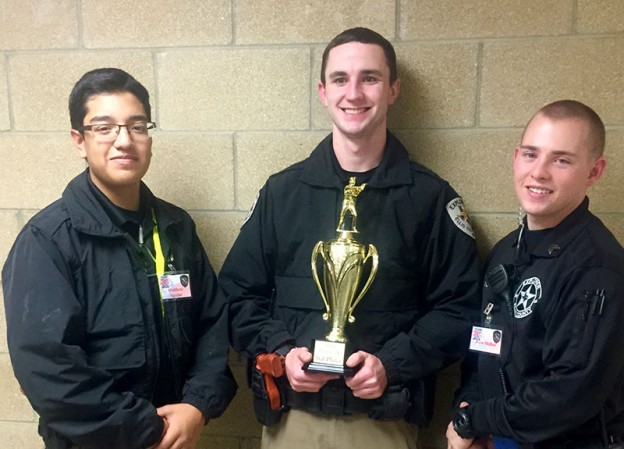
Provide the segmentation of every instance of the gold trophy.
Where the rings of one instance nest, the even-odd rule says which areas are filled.
[[[347,355],[347,339],[344,332],[346,322],[354,323],[353,311],[371,285],[376,275],[378,266],[378,254],[375,246],[371,244],[367,247],[354,239],[353,234],[358,233],[356,225],[357,213],[354,200],[364,189],[366,184],[355,186],[356,177],[351,177],[344,189],[344,198],[337,230],[338,238],[325,242],[320,240],[314,247],[311,257],[312,274],[326,307],[326,312],[322,315],[325,321],[331,320],[331,332],[322,340],[313,340],[313,361],[305,366],[306,370],[314,372],[334,373],[349,376],[355,373],[356,369],[345,366]],[[365,264],[370,259],[371,261],[370,273],[364,285],[360,287]],[[320,282],[317,268],[320,257],[322,261],[323,283]],[[350,226],[345,226],[345,220],[350,214]]]

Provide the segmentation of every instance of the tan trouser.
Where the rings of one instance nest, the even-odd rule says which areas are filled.
[[[403,449],[417,449],[418,428],[402,420],[392,421],[380,421],[371,419],[366,415],[343,416],[339,417],[314,414],[299,410],[292,410],[283,415],[279,423],[270,427],[264,427],[261,449],[378,449],[382,448]]]

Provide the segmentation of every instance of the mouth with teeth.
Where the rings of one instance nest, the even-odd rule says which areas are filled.
[[[549,194],[553,192],[552,190],[544,188],[538,187],[527,187],[528,190],[532,193],[543,195],[544,194]]]
[[[343,108],[343,111],[347,114],[354,115],[363,113],[368,109],[366,108]]]

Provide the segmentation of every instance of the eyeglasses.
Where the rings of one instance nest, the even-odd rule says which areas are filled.
[[[87,125],[78,128],[79,131],[91,131],[96,139],[100,141],[112,141],[116,140],[122,127],[126,127],[127,130],[131,138],[136,141],[140,141],[147,140],[151,135],[153,130],[157,125],[153,122],[135,122],[137,123],[125,124],[113,124],[107,123]]]

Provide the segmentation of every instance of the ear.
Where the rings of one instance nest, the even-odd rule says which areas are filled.
[[[72,140],[78,151],[80,157],[86,160],[87,158],[84,136],[76,129],[72,129],[70,132]]]
[[[601,156],[595,160],[589,174],[586,185],[589,187],[593,185],[600,180],[606,170],[607,162],[605,158]]]
[[[396,79],[395,82],[390,85],[390,89],[388,101],[388,105],[392,105],[396,100],[398,96],[400,88],[400,79]]]
[[[319,80],[317,87],[318,94],[321,102],[322,102],[324,106],[327,106],[327,99],[326,94],[325,85]]]

